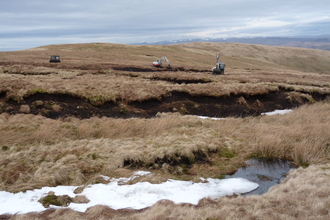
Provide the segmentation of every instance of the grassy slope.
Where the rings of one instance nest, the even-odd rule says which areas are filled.
[[[45,46],[22,51],[12,52],[4,52],[0,53],[0,61],[10,61],[38,63],[47,62],[50,56],[54,54],[60,55],[63,62],[82,64],[88,61],[88,63],[100,63],[105,62],[119,64],[148,66],[157,58],[163,56],[167,56],[173,66],[178,66],[191,68],[198,67],[211,69],[215,63],[215,52],[221,52],[221,61],[227,63],[228,68],[232,69],[243,68],[254,68],[267,67],[281,69],[291,69],[309,72],[328,72],[330,68],[329,60],[330,56],[330,52],[326,51],[309,49],[282,47],[276,47],[257,45],[226,43],[193,43],[162,46],[137,46],[117,44],[111,44],[96,43],[92,44],[83,44],[57,45]]]
[[[222,57],[222,61],[226,63],[233,68],[252,68],[261,69],[266,67],[280,69],[287,69],[309,72],[329,73],[330,65],[328,61],[330,55],[329,51],[284,47],[275,47],[259,45],[241,44],[225,43],[221,44],[211,43],[192,43],[190,44],[185,44],[179,45],[183,48],[188,49],[193,52],[202,51],[206,54],[206,50],[211,57],[216,51],[221,51]]]

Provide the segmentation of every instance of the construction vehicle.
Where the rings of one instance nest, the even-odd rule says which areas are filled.
[[[165,60],[168,64],[166,68],[171,69],[170,63],[168,59],[166,58],[168,57],[163,56],[165,57],[162,57],[158,59],[152,63],[152,66],[157,67],[163,67],[162,64],[162,60]]]
[[[60,56],[54,55],[53,54],[50,58],[50,61],[48,62],[53,63],[57,63],[62,62],[60,60]]]
[[[212,74],[218,75],[223,74],[224,74],[225,70],[226,63],[225,65],[225,63],[221,63],[219,62],[220,60],[220,53],[217,53],[216,56],[216,66],[212,68]]]

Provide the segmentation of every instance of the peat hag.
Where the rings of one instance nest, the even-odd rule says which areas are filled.
[[[177,67],[173,67],[169,68],[165,67],[153,67],[151,66],[147,68],[134,66],[112,66],[112,69],[120,71],[139,72],[174,72],[178,71],[187,72],[212,72],[209,70],[204,70],[191,68]]]
[[[176,84],[200,84],[209,83],[213,81],[209,79],[204,78],[206,79],[183,79],[169,78],[153,77],[151,78],[149,78],[149,79],[157,81],[165,81],[170,82]]]
[[[0,93],[0,113],[6,112],[10,114],[26,113],[29,114],[39,114],[53,119],[69,117],[76,117],[81,119],[95,116],[100,117],[128,118],[135,117],[148,118],[155,117],[158,112],[164,112],[169,113],[177,112],[183,115],[196,115],[221,118],[226,117],[240,117],[257,116],[264,112],[274,111],[276,109],[290,109],[311,102],[321,101],[327,98],[327,95],[316,93],[316,92],[309,94],[310,98],[302,98],[298,100],[290,98],[290,92],[281,87],[279,91],[256,95],[249,95],[243,94],[215,97],[205,95],[193,96],[184,92],[172,91],[162,96],[161,99],[153,99],[142,101],[138,101],[127,103],[123,103],[119,100],[96,105],[88,100],[68,94],[60,94],[38,93],[25,98],[19,102],[7,98],[5,92]]]

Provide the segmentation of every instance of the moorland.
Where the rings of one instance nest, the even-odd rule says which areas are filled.
[[[67,185],[84,186],[105,181],[99,175],[114,177],[127,177],[137,170],[148,170],[157,175],[145,177],[135,180],[159,183],[170,179],[201,181],[200,177],[220,178],[234,172],[250,158],[277,158],[286,159],[301,167],[291,171],[282,183],[271,188],[266,194],[246,197],[241,196],[223,197],[215,200],[203,199],[197,206],[186,204],[175,204],[169,201],[161,201],[149,208],[141,210],[116,210],[100,205],[93,207],[82,213],[67,209],[51,209],[44,212],[21,215],[1,215],[2,219],[258,219],[328,219],[330,215],[330,104],[330,51],[297,48],[228,43],[207,43],[203,42],[171,45],[132,45],[97,43],[83,44],[52,45],[11,52],[0,52],[0,190],[16,192],[49,186]],[[225,75],[211,75],[211,69],[215,64],[216,52],[221,52],[221,62],[226,63]],[[165,55],[171,63],[171,69],[151,67],[151,62]],[[294,109],[290,114],[267,116],[260,114],[276,109]],[[49,63],[50,55],[60,55],[61,63]],[[202,119],[196,116],[225,118],[225,120]]]

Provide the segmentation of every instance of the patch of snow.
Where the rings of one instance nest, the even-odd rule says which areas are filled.
[[[55,195],[59,196],[60,195],[67,195],[71,197],[77,196],[72,192],[78,187],[70,186],[58,186],[56,187],[44,187],[41,189],[29,190],[25,192],[14,193],[10,193],[5,191],[0,191],[0,215],[6,213],[11,214],[20,213],[22,214],[30,212],[40,212],[46,210],[41,203],[38,202],[39,199],[47,195],[51,191],[55,192]]]
[[[105,181],[109,181],[110,179],[108,176],[100,175]]]
[[[133,173],[133,176],[145,176],[151,174],[151,172],[147,171],[137,171]]]
[[[160,184],[152,184],[148,182],[141,182],[131,185],[121,185],[118,183],[126,182],[137,176],[145,175],[149,175],[151,172],[139,171],[129,178],[125,178],[111,179],[111,182],[107,184],[100,184],[90,185],[84,189],[82,193],[78,194],[86,196],[91,201],[85,204],[72,203],[67,207],[77,211],[84,212],[90,207],[97,205],[105,205],[115,209],[130,208],[135,209],[139,209],[151,206],[160,200],[166,199],[178,203],[186,203],[197,204],[200,199],[207,197],[214,199],[223,196],[246,193],[258,188],[258,184],[242,178],[218,179],[207,178],[205,182],[201,183],[195,183],[191,181],[182,181],[169,179],[168,181]],[[41,197],[46,196],[49,191],[53,191],[58,196],[63,195],[67,195],[73,198],[77,195],[72,192],[78,187],[74,186],[58,186],[56,187],[44,187],[41,189],[30,190],[25,192],[11,193],[4,191],[0,191],[0,215],[5,213],[12,214],[18,213],[22,214],[30,212],[40,212],[46,210],[38,201]],[[62,208],[55,206],[50,206],[50,208]]]
[[[222,120],[226,118],[217,118],[213,117],[201,116],[196,116],[202,119],[207,119],[218,120]]]
[[[271,115],[282,114],[280,115],[286,114],[293,111],[294,110],[289,109],[286,109],[282,110],[276,110],[271,112],[261,113],[261,115]]]

